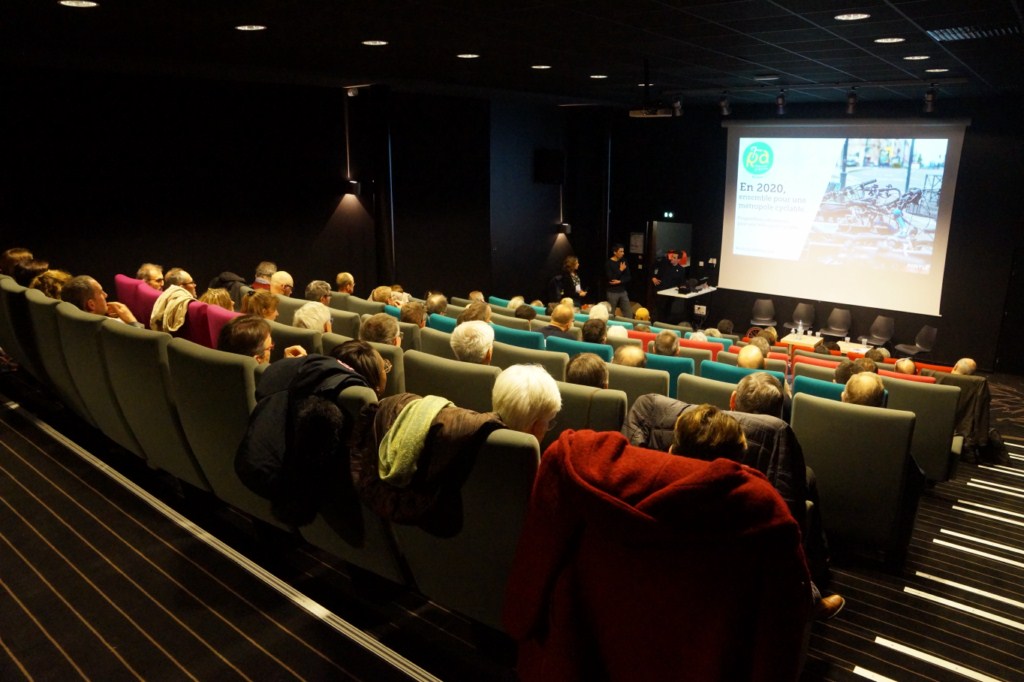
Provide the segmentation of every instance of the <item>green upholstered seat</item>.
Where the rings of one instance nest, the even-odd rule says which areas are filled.
[[[501,373],[501,368],[458,361],[432,355],[419,351],[409,351],[405,356],[405,375],[407,391],[420,395],[438,395],[449,399],[458,406],[482,412],[491,411],[491,395],[496,377]]]
[[[911,448],[913,458],[927,479],[938,482],[948,480],[953,462],[953,436],[956,425],[957,406],[961,390],[959,386],[926,384],[882,376],[883,382],[889,394],[887,408],[913,412],[917,417]]]
[[[562,431],[588,429],[599,431],[620,431],[624,423],[627,409],[627,397],[624,391],[611,389],[602,389],[559,381],[558,386],[562,399],[562,406],[556,418],[557,427],[549,431],[545,436],[542,443],[542,450],[557,438]]]
[[[609,388],[624,391],[627,396],[627,410],[633,403],[641,394],[654,393],[667,396],[668,392],[669,373],[663,370],[624,366],[607,363],[609,374]]]
[[[701,404],[707,403],[718,407],[724,410],[730,409],[730,397],[736,386],[729,383],[686,374],[680,374],[677,379],[677,399],[686,403]]]
[[[564,353],[545,350],[534,350],[495,341],[491,364],[504,369],[516,364],[537,364],[543,366],[553,378],[559,381],[564,380],[569,357]]]

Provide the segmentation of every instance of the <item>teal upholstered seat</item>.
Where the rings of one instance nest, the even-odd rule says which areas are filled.
[[[701,364],[700,374],[702,377],[735,384],[748,374],[760,371],[767,371],[778,379],[781,383],[785,383],[786,380],[784,372],[743,368],[715,361],[709,361]]]
[[[794,378],[793,391],[794,395],[800,393],[804,393],[831,400],[840,401],[845,385],[801,375]]]
[[[492,324],[495,334],[495,340],[511,345],[537,350],[545,350],[545,339],[542,333],[512,328],[496,324]]]
[[[548,350],[567,353],[571,357],[586,352],[595,353],[607,362],[611,362],[613,353],[612,348],[605,344],[598,344],[572,340],[554,336],[549,336],[546,341],[546,346]]]
[[[669,396],[675,398],[677,389],[677,380],[680,374],[695,374],[695,364],[692,358],[673,356],[664,356],[648,353],[646,365],[647,369],[665,370],[669,375]]]

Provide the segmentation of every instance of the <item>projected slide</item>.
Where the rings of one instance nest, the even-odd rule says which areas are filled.
[[[762,140],[741,137],[733,253],[841,265],[853,260],[868,268],[926,274],[931,270],[937,211],[941,191],[947,144],[945,139],[851,139],[817,138]],[[774,169],[768,182],[763,177]]]
[[[884,122],[768,124],[736,122],[729,126],[730,140],[720,287],[938,315],[956,167],[963,135],[963,126]]]

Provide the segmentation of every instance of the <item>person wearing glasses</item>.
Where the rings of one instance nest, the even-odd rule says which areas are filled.
[[[263,318],[253,315],[242,315],[231,320],[222,328],[218,336],[217,349],[222,351],[251,357],[259,364],[270,364],[270,356],[275,347],[271,337],[271,328],[269,323]],[[296,345],[285,349],[283,357],[290,358],[307,356],[306,350],[300,346]]]
[[[369,387],[374,390],[378,397],[383,396],[387,382],[387,375],[392,371],[392,364],[367,342],[359,340],[350,340],[339,345],[330,350],[328,355],[337,359],[349,367],[363,378]]]
[[[147,285],[158,291],[162,291],[165,283],[163,269],[161,265],[150,263],[143,263],[138,269],[136,278],[145,281]]]
[[[294,289],[294,282],[292,277],[288,272],[279,270],[274,273],[270,278],[270,292],[274,294],[279,294],[290,298]]]

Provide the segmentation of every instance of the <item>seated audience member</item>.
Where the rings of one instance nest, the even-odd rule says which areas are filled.
[[[400,310],[400,321],[415,324],[421,328],[425,327],[427,316],[426,309],[424,303],[417,301],[410,301],[402,306]]]
[[[486,300],[482,291],[476,290],[470,292],[469,291],[468,300],[476,302],[486,303]]]
[[[514,317],[521,319],[532,320],[537,317],[537,312],[532,306],[524,303],[515,308]]]
[[[292,325],[297,328],[303,328],[328,333],[332,332],[330,310],[326,305],[318,301],[311,301],[301,306],[294,314]]]
[[[834,374],[833,383],[846,384],[851,376],[853,375],[853,363],[848,359],[843,359],[834,369],[833,376]]]
[[[853,361],[852,374],[857,374],[862,372],[875,373],[877,374],[878,369],[876,363],[872,360],[865,357]]]
[[[222,288],[226,290],[231,298],[232,302],[238,302],[238,306],[240,307],[243,294],[243,287],[247,286],[242,277],[235,273],[230,271],[224,271],[212,278],[208,284],[208,289],[217,289]]]
[[[450,345],[457,359],[464,362],[487,365],[491,363],[495,335],[494,330],[488,323],[477,320],[471,320],[457,326],[450,336]]]
[[[488,304],[478,301],[473,301],[458,315],[456,324],[459,325],[468,321],[477,320],[489,323],[491,319],[491,309]]]
[[[570,297],[564,297],[558,301],[558,304],[566,305],[573,308],[574,312],[578,307],[575,303],[574,299]]]
[[[70,273],[60,270],[48,270],[33,278],[28,288],[37,289],[50,298],[60,300],[62,287],[72,278]]]
[[[606,335],[609,338],[620,340],[628,339],[628,332],[626,328],[620,325],[608,325]]]
[[[107,301],[107,294],[96,280],[86,275],[72,277],[61,289],[61,300],[69,303],[86,312],[113,318],[139,328],[144,327],[135,318],[126,305],[120,303]]]
[[[259,364],[266,364],[270,362],[270,354],[274,347],[271,336],[271,329],[269,324],[265,319],[251,315],[242,315],[231,319],[220,331],[217,343],[217,349],[222,351],[251,357]],[[285,349],[284,357],[301,357],[307,354],[303,347],[296,345]]]
[[[360,339],[364,341],[400,346],[402,336],[398,322],[394,317],[386,313],[377,313],[367,318],[360,328]]]
[[[917,373],[915,363],[909,358],[902,358],[897,360],[894,366],[897,373],[913,375]]]
[[[413,299],[410,294],[406,293],[400,284],[391,284],[392,292],[392,304],[396,307],[401,307]]]
[[[669,330],[663,330],[656,336],[654,344],[654,353],[658,355],[667,356],[677,356],[679,347],[679,336]]]
[[[683,411],[676,420],[673,445],[669,449],[669,453],[710,461],[721,457],[735,461],[742,461],[748,443],[740,423],[714,405],[703,404],[692,409]]]
[[[706,337],[711,338],[721,338],[721,333],[718,329],[713,327],[709,327],[702,330]]]
[[[834,351],[841,352],[841,349],[837,341],[829,340],[824,343],[827,351],[830,355]]]
[[[184,289],[190,294],[192,298],[196,298],[196,283],[190,274],[181,268],[173,268],[165,274],[165,285],[168,287],[175,285]]]
[[[525,300],[523,296],[517,295],[509,299],[509,303],[506,307],[513,310],[517,309],[520,306],[525,305]]]
[[[310,301],[317,301],[328,306],[330,302],[331,290],[329,283],[323,280],[312,280],[306,287],[304,293],[305,300]]]
[[[878,365],[883,364],[886,356],[883,353],[881,349],[877,348],[871,348],[865,352],[864,357],[874,362]]]
[[[270,293],[291,297],[294,289],[294,281],[292,277],[288,272],[279,270],[272,275],[270,279]]]
[[[257,266],[251,288],[257,290],[264,290],[269,291],[271,287],[271,278],[276,271],[277,273],[277,267],[275,263],[268,261],[262,261]]]
[[[881,378],[876,374],[866,371],[854,374],[846,383],[846,387],[841,396],[842,401],[847,403],[877,407],[882,407],[884,396],[884,385]]]
[[[758,336],[751,339],[748,345],[750,345],[758,348],[766,359],[771,351],[771,347],[766,338]]]
[[[608,326],[605,321],[598,319],[591,319],[582,325],[582,341],[590,343],[605,344],[607,341],[607,336]]]
[[[352,274],[347,272],[339,272],[336,277],[336,285],[338,293],[354,294],[354,278]]]
[[[150,263],[143,263],[137,271],[136,279],[145,281],[147,285],[158,291],[163,289],[164,285],[164,277],[163,268],[161,265]]]
[[[691,341],[706,343],[708,340],[706,334],[700,331],[695,331],[690,334],[689,339]]]
[[[33,258],[32,252],[26,248],[20,247],[13,247],[5,250],[0,256],[0,274],[13,277],[14,265],[20,261],[29,260]]]
[[[757,372],[743,377],[737,385],[730,398],[730,409],[734,411],[753,414],[762,414],[781,418],[786,395],[783,387],[777,378],[766,372]]]
[[[247,294],[244,298],[241,312],[244,314],[255,315],[268,320],[276,320],[279,315],[277,297],[267,290],[257,290]]]
[[[569,339],[574,339],[575,337],[569,330],[573,327],[574,315],[572,307],[564,304],[558,304],[552,312],[550,324],[549,324],[539,330],[546,338],[552,336]]]
[[[650,322],[651,318],[650,313],[648,309],[644,307],[640,307],[635,311],[634,315],[634,319],[641,322]]]
[[[607,322],[610,316],[609,307],[607,303],[602,301],[592,306],[588,313],[590,319],[599,319]]]
[[[734,324],[731,320],[727,319],[723,319],[719,321],[717,327],[721,334],[729,335],[733,334],[734,328]]]
[[[825,355],[829,355],[829,350],[824,339],[820,339],[815,345],[812,349],[814,353]]]
[[[385,285],[375,287],[371,292],[370,298],[369,300],[387,305],[395,306],[393,289],[389,286]]]
[[[647,333],[651,333],[651,326],[644,322],[635,322],[634,325],[634,331]]]
[[[349,340],[335,347],[327,354],[337,359],[363,377],[369,387],[373,389],[378,397],[382,396],[385,390],[387,382],[387,374],[392,370],[389,362],[381,356],[379,352],[368,343],[361,340]]]
[[[737,366],[742,368],[757,369],[764,369],[766,366],[766,357],[758,346],[749,343],[747,346],[742,347],[737,355]]]
[[[566,368],[566,381],[570,383],[604,389],[608,388],[608,370],[605,362],[601,357],[593,353],[581,353],[571,358]]]
[[[763,329],[759,336],[765,337],[769,344],[769,346],[776,345],[779,337],[777,331],[775,327],[768,327]]]
[[[534,435],[538,441],[542,440],[546,432],[554,426],[554,420],[561,407],[561,397],[557,384],[544,368],[538,365],[514,365],[502,371],[496,379],[492,392],[492,406],[507,428]]]
[[[12,267],[12,276],[16,283],[24,287],[28,287],[34,278],[40,275],[50,269],[49,261],[31,258],[18,261]]]
[[[540,307],[544,307],[544,303],[538,299],[535,299],[529,303],[530,306],[535,308]]]
[[[230,311],[234,311],[234,303],[227,289],[223,288],[210,288],[198,299],[210,305],[216,305]]]
[[[444,315],[447,309],[448,303],[447,299],[440,291],[429,295],[426,299],[426,310],[428,315],[433,314]]]
[[[977,368],[976,362],[973,359],[964,357],[958,360],[954,366],[951,373],[953,374],[966,375],[972,375],[976,372]]]
[[[878,347],[877,349],[882,357],[882,363],[886,359],[891,358],[891,353],[887,348],[883,347]]]
[[[625,345],[617,348],[614,353],[612,363],[618,365],[643,368],[646,366],[646,355],[642,348],[632,345]]]

